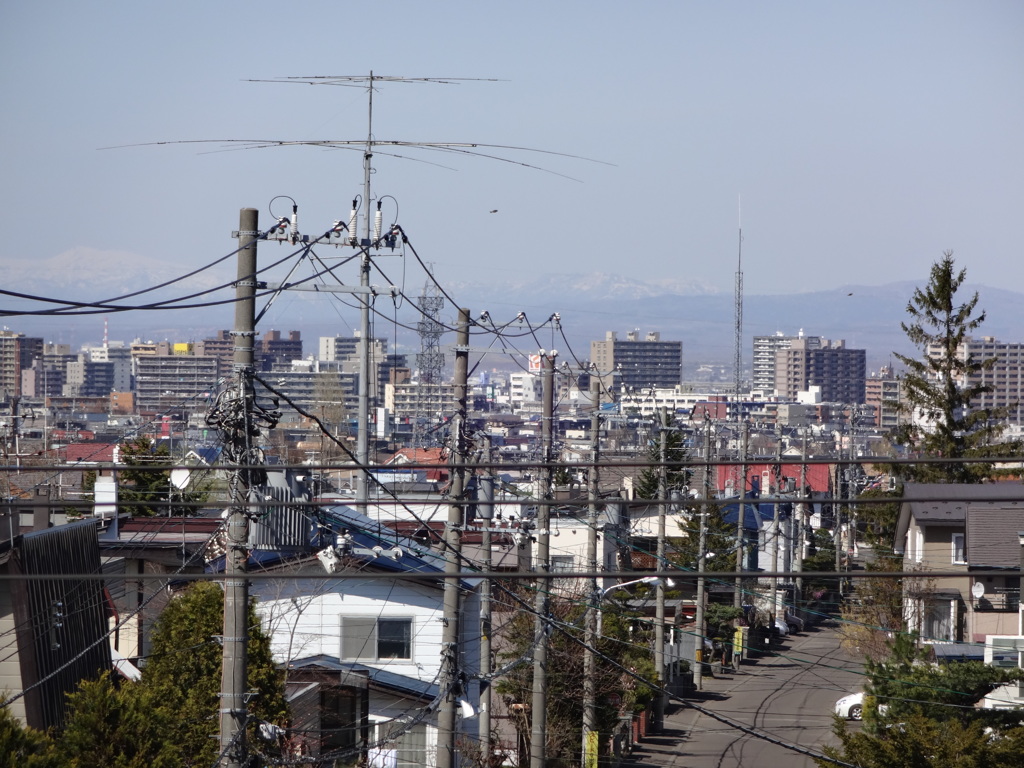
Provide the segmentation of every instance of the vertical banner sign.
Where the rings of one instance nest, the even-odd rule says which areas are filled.
[[[598,731],[588,731],[586,735],[584,762],[583,768],[598,768],[598,757],[599,735]]]

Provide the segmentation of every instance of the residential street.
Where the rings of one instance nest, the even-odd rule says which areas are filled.
[[[695,704],[784,742],[793,743],[818,751],[821,744],[835,741],[831,733],[833,705],[838,698],[859,688],[861,664],[840,649],[834,621],[828,621],[800,635],[788,637],[775,654],[745,662],[738,673],[705,679],[704,689],[692,699]],[[788,768],[811,768],[815,765],[811,757],[740,731],[686,706],[679,705],[669,711],[664,734],[646,737],[623,764],[624,768],[663,766],[694,768],[755,768],[781,766]]]

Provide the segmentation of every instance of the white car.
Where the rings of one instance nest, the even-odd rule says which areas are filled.
[[[835,713],[842,718],[859,721],[863,718],[864,697],[865,695],[863,691],[851,694],[839,699],[835,705]],[[885,703],[877,706],[878,713],[884,715],[887,709]]]
[[[835,714],[845,719],[857,720],[861,720],[863,716],[864,692],[857,692],[839,699],[835,705]]]

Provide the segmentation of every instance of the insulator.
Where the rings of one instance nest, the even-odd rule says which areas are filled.
[[[293,245],[296,241],[298,235],[297,218],[297,204],[293,208],[291,223],[291,230],[290,232]]]
[[[353,201],[353,206],[351,211],[348,229],[349,238],[350,242],[354,244],[357,238],[358,210],[356,207],[356,201]]]
[[[375,215],[374,226],[374,240],[379,242],[382,232],[382,213],[379,202]]]

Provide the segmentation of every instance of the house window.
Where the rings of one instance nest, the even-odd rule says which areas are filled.
[[[407,660],[412,658],[412,618],[371,617],[341,617],[341,659],[346,661],[359,660],[368,660],[375,661],[393,659],[403,659]]]
[[[952,562],[958,564],[966,564],[965,541],[965,534],[961,533],[954,533],[952,536]]]

